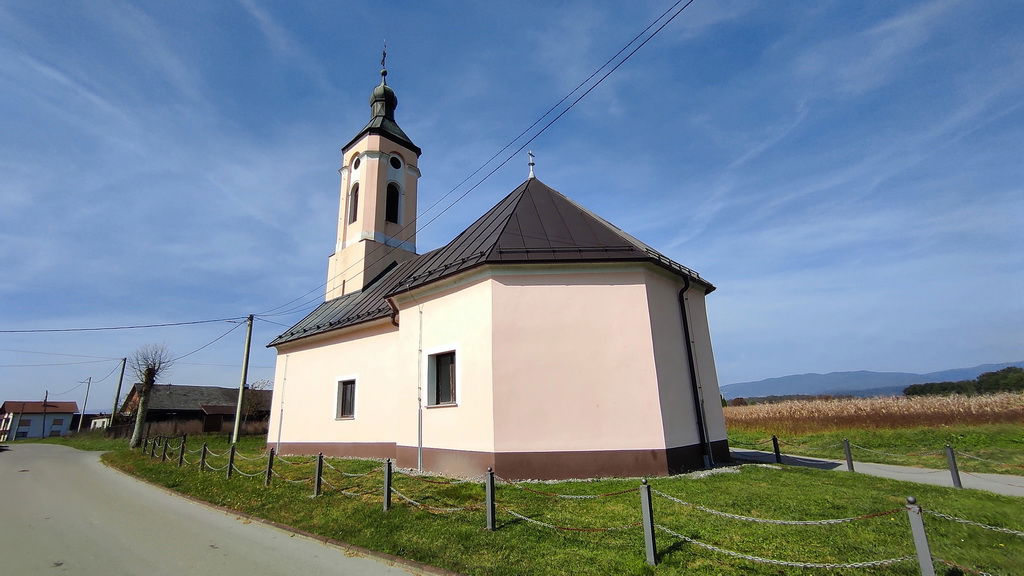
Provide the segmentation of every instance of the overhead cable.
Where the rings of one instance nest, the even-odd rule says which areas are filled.
[[[677,0],[624,46],[523,131],[505,145],[475,170],[426,209],[422,215],[415,217],[396,234],[396,238],[409,227],[417,224],[419,220],[485,168],[504,152],[536,126],[614,61],[649,31],[668,14],[682,4],[684,0]],[[434,222],[483,183],[547,130],[578,103],[582,100],[687,8],[695,1],[689,0],[683,5],[624,57],[552,119],[483,177],[437,214],[415,231],[420,232]],[[327,286],[329,282],[338,278],[379,250],[381,246],[374,246],[366,255],[357,260],[325,282],[290,301],[260,313],[259,315],[266,315],[288,306]],[[376,263],[387,257],[395,247],[384,246],[392,249],[372,261]],[[272,315],[284,315],[292,312],[285,312]],[[298,306],[302,309],[306,304]]]

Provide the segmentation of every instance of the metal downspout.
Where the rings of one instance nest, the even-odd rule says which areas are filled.
[[[687,355],[690,380],[699,436],[702,449],[705,469],[713,467],[714,463],[706,425],[703,399],[697,383],[696,362],[692,344],[689,321],[685,299],[685,295],[691,284],[689,276],[683,275],[684,285],[678,296]]]

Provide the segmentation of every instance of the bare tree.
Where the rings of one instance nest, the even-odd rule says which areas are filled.
[[[130,442],[130,448],[136,448],[140,444],[144,425],[148,408],[149,398],[152,387],[160,376],[169,369],[172,363],[169,352],[163,344],[148,344],[137,349],[129,360],[129,364],[134,372],[140,384],[138,405],[136,411],[135,427]]]
[[[257,394],[252,394],[246,393],[243,398],[243,418],[246,422],[252,415],[260,409],[260,400]],[[273,389],[273,379],[259,379],[249,383],[246,388],[247,392],[255,390],[260,391]]]

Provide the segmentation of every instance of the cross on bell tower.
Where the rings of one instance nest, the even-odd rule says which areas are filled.
[[[370,99],[371,117],[369,123],[342,149],[341,184],[337,240],[334,254],[329,257],[326,296],[328,300],[363,289],[394,263],[404,261],[416,255],[415,240],[415,222],[417,203],[418,161],[421,151],[396,123],[394,113],[399,101],[393,89],[387,85],[386,44],[381,57],[380,83],[372,91]]]

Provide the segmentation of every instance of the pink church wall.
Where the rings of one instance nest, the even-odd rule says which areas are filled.
[[[404,393],[412,395],[414,411],[408,423],[403,423],[398,441],[400,445],[417,447],[415,406],[417,354],[420,327],[419,312],[422,307],[422,335],[423,355],[421,363],[423,386],[423,444],[425,448],[443,448],[456,450],[493,452],[493,442],[491,374],[492,343],[491,328],[491,283],[488,279],[475,275],[428,287],[415,295],[397,298],[400,309],[402,364],[405,375]],[[456,406],[428,406],[428,367],[431,354],[456,351]]]
[[[396,397],[394,387],[394,358],[398,356],[399,331],[386,320],[346,333],[342,336],[332,335],[297,342],[280,350],[275,375],[275,386],[267,442],[272,445],[277,442],[279,431],[282,442],[350,442],[365,443],[394,441],[392,418]],[[351,419],[336,419],[337,401],[337,382],[343,379],[356,379],[355,417]],[[281,413],[282,401],[284,405],[283,420]]]
[[[493,308],[494,319],[495,447],[498,452],[621,450],[665,448],[654,358],[643,273],[638,266],[630,270],[579,272],[571,274],[541,273],[502,274],[495,278]]]
[[[400,329],[385,320],[281,346],[279,352],[268,443],[282,442],[288,451],[398,457],[401,465],[414,467],[417,444],[417,369],[422,369],[423,447],[428,468],[472,475],[491,465],[511,464],[538,476],[563,463],[571,451],[579,462],[556,473],[573,475],[572,470],[588,470],[595,458],[618,458],[613,468],[594,467],[595,473],[665,473],[665,449],[698,445],[678,301],[680,278],[642,263],[587,266],[506,266],[478,269],[398,297]],[[690,316],[711,441],[725,440],[725,433],[702,289],[694,286],[689,293]],[[427,407],[430,354],[456,351],[456,405]],[[338,380],[357,380],[354,419],[335,419]],[[417,365],[418,348],[422,339],[423,356]]]

